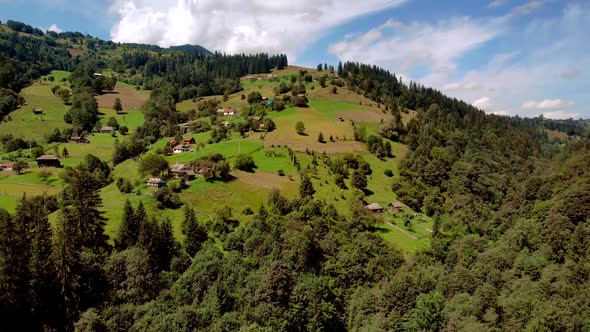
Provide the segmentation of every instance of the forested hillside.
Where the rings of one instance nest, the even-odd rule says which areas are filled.
[[[147,45],[118,44],[71,32],[46,34],[22,23],[12,21],[0,31],[0,63],[0,115],[19,117],[17,123],[59,123],[39,142],[0,132],[6,170],[0,171],[0,199],[5,199],[9,187],[40,187],[54,191],[43,195],[21,195],[12,213],[0,208],[0,331],[590,331],[590,146],[586,121],[491,116],[464,102],[412,82],[405,83],[386,70],[371,65],[344,63],[334,69],[322,64],[315,70],[289,67],[286,55],[224,55],[189,46],[166,49]],[[405,240],[417,240],[414,226],[421,219],[428,245],[410,250],[402,240],[389,240],[384,233],[396,231]],[[37,98],[46,104],[47,116],[22,112],[25,96]],[[145,93],[141,109],[124,108],[118,96]],[[64,168],[33,166],[43,154],[60,155]],[[402,212],[371,212],[368,206],[396,199]],[[112,108],[96,101],[110,93],[117,96]],[[563,138],[549,139],[548,130],[563,133]],[[171,176],[182,167],[184,178]]]

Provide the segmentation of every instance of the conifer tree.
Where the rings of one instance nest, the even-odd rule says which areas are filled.
[[[157,251],[159,270],[166,271],[170,270],[170,266],[172,259],[176,256],[177,252],[177,245],[174,238],[172,227],[170,219],[166,218],[159,227],[158,246]]]
[[[314,195],[315,194],[315,190],[311,181],[309,177],[305,175],[302,175],[300,187],[300,195],[302,198],[306,197],[310,197]]]
[[[185,249],[189,256],[192,257],[198,252],[208,237],[206,229],[199,223],[195,216],[193,209],[187,206],[185,209],[185,217],[183,225],[183,232],[185,235]]]
[[[124,250],[136,244],[138,240],[139,234],[139,226],[135,214],[134,210],[129,200],[127,199],[124,206],[123,212],[123,216],[119,231],[119,235],[118,239],[117,244],[119,250]]]

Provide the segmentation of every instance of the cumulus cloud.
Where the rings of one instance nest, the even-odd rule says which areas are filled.
[[[258,0],[116,0],[109,10],[121,18],[111,31],[112,40],[119,42],[137,42],[155,44],[162,46],[185,44],[199,44],[211,50],[218,50],[229,53],[244,52],[286,52],[291,58],[304,49],[305,45],[318,38],[329,29],[356,17],[384,9],[402,5],[406,0],[323,1],[303,0],[299,1],[283,0],[266,1]]]
[[[47,27],[47,31],[52,31],[57,33],[61,33],[62,31],[63,30],[59,28],[56,24],[52,24],[48,29]]]
[[[551,112],[545,112],[541,114],[546,118],[553,119],[567,119],[574,118],[572,119],[580,118],[581,114],[579,113],[570,112],[558,111],[555,111]]]
[[[495,103],[493,103],[490,97],[485,96],[480,98],[479,98],[472,103],[472,105],[488,113],[493,114],[506,116],[509,115],[509,112],[505,110],[499,105]]]
[[[491,2],[490,2],[487,7],[490,8],[496,8],[501,6],[507,1],[505,0],[495,0]]]
[[[568,108],[572,107],[576,105],[574,101],[565,100],[557,99],[547,99],[539,101],[528,101],[523,104],[521,108],[530,109],[551,109]]]
[[[404,75],[411,76],[411,71],[420,66],[425,66],[429,68],[431,75],[421,80],[427,84],[445,78],[457,68],[457,60],[466,53],[495,38],[500,32],[501,28],[497,21],[478,21],[465,17],[456,17],[433,24],[418,22],[407,24],[402,24],[396,21],[389,21],[363,34],[346,38],[329,46],[329,52],[343,60],[360,61],[379,64],[386,67],[396,67]]]
[[[474,106],[481,109],[484,109],[490,106],[490,98],[485,96],[474,101],[472,104]]]

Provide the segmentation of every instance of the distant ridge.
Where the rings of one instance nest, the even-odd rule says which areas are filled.
[[[121,46],[131,48],[143,49],[157,52],[164,51],[178,51],[185,52],[198,53],[206,55],[212,55],[214,53],[199,45],[192,45],[188,44],[176,46],[172,46],[165,48],[156,45],[133,43],[121,43]]]

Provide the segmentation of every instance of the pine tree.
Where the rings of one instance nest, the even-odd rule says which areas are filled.
[[[24,196],[17,209],[16,218],[16,222],[27,226],[30,239],[30,256],[29,263],[30,279],[29,283],[30,287],[30,296],[31,310],[34,315],[35,324],[39,325],[43,321],[51,320],[53,317],[54,306],[53,306],[55,291],[53,284],[55,278],[54,267],[51,260],[51,245],[52,233],[51,226],[48,219],[48,211],[45,205],[47,201],[47,197],[40,197],[33,199],[25,199]]]
[[[183,224],[183,232],[185,235],[185,249],[189,256],[192,257],[198,252],[208,237],[206,229],[198,222],[195,216],[193,209],[187,206],[185,209],[185,218]]]
[[[72,168],[66,169],[66,181],[69,185],[64,189],[63,202],[65,206],[71,205],[72,209],[72,218],[75,218],[75,225],[76,229],[81,235],[82,245],[97,253],[106,250],[110,247],[107,242],[108,237],[104,232],[104,228],[106,220],[103,216],[103,212],[98,209],[102,206],[102,201],[98,193],[100,185],[94,176],[82,165]]]
[[[305,175],[302,175],[300,187],[300,195],[302,198],[306,197],[310,197],[314,195],[315,194],[315,190],[311,181],[310,178]]]
[[[0,317],[4,326],[23,327],[18,325],[21,322],[29,322],[30,307],[28,294],[29,272],[28,266],[29,254],[29,245],[27,235],[26,225],[18,222],[6,211],[0,208]]]
[[[61,314],[62,325],[66,326],[66,330],[72,330],[74,321],[76,321],[79,313],[81,269],[80,252],[83,243],[79,229],[77,214],[72,207],[66,206],[63,203],[58,215],[57,226],[52,253],[52,260],[55,264],[56,278],[57,284],[60,290],[59,297],[58,310]]]
[[[123,109],[122,104],[120,98],[117,97],[114,102],[113,108],[116,112],[117,113],[121,112]]]
[[[172,260],[177,254],[177,245],[174,238],[172,227],[170,219],[166,218],[162,223],[159,228],[158,247],[158,255],[157,253],[159,269],[163,271],[167,271],[170,270],[170,265]]]
[[[123,212],[123,216],[122,221],[120,225],[117,246],[119,250],[124,250],[136,244],[138,240],[139,234],[139,226],[135,214],[134,210],[129,200],[127,199],[124,206]]]

